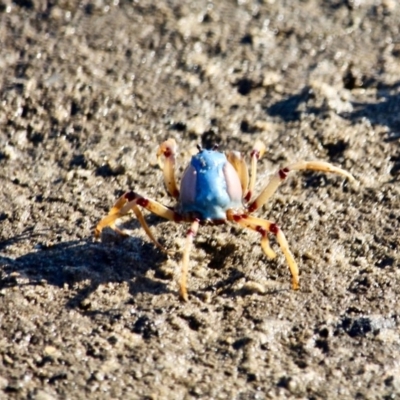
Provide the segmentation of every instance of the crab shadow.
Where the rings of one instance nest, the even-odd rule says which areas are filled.
[[[76,293],[66,302],[66,307],[71,308],[81,307],[83,301],[89,297],[101,285],[114,282],[120,283],[128,282],[130,295],[134,298],[140,293],[145,292],[155,294],[169,293],[170,291],[162,279],[154,279],[146,277],[147,270],[156,270],[165,261],[167,256],[152,245],[136,237],[130,236],[126,238],[120,238],[118,243],[105,243],[95,242],[91,239],[71,241],[44,247],[14,259],[0,256],[0,271],[4,277],[0,277],[0,289],[21,285],[18,281],[20,277],[29,279],[28,285],[41,285],[45,283],[62,288],[67,285]],[[7,240],[0,243],[0,250],[4,250],[8,246],[30,238],[29,232]]]
[[[103,242],[96,242],[91,239],[77,240],[46,246],[42,245],[36,250],[14,259],[0,255],[0,289],[27,285],[36,286],[51,285],[61,288],[67,287],[71,294],[65,304],[66,308],[80,309],[89,314],[103,313],[97,310],[86,310],[86,301],[100,286],[112,283],[128,283],[129,293],[133,301],[141,292],[156,295],[171,293],[178,299],[177,291],[169,289],[171,277],[164,274],[161,267],[168,257],[151,243],[134,236],[121,237],[110,229],[111,240],[106,234]],[[250,293],[245,290],[234,290],[236,282],[246,278],[246,272],[237,266],[228,261],[231,254],[240,251],[237,245],[228,242],[218,249],[210,240],[198,241],[195,245],[204,250],[209,258],[208,268],[215,271],[219,278],[211,284],[195,289],[190,289],[190,295],[201,299],[208,293],[233,297],[242,297]],[[28,228],[24,233],[0,242],[0,251],[4,251],[9,246],[47,236],[45,232],[36,232]],[[282,290],[265,291],[265,295],[274,295]],[[173,256],[179,264],[180,252]],[[153,271],[151,279],[147,275],[149,270]]]

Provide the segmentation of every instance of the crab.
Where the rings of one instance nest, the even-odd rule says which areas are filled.
[[[182,300],[188,301],[187,280],[191,248],[200,225],[215,225],[227,223],[234,223],[244,228],[257,232],[261,235],[261,247],[267,257],[273,259],[276,255],[269,243],[269,234],[274,235],[286,259],[292,278],[292,289],[299,290],[299,270],[284,233],[276,223],[251,215],[264,205],[293,171],[312,170],[338,174],[354,182],[354,177],[348,172],[329,163],[321,161],[300,161],[281,168],[272,176],[267,184],[258,195],[254,196],[257,162],[267,149],[261,141],[256,141],[250,155],[250,174],[246,163],[240,152],[230,151],[225,154],[219,151],[217,146],[209,150],[198,147],[198,153],[194,155],[183,174],[179,189],[175,176],[177,145],[175,139],[168,139],[159,146],[157,153],[157,159],[164,176],[165,185],[168,192],[177,202],[175,207],[167,207],[156,201],[131,191],[125,193],[116,202],[107,216],[100,220],[95,230],[95,236],[99,237],[104,227],[110,227],[123,234],[115,225],[117,220],[132,211],[148,236],[155,245],[164,251],[166,251],[152,233],[142,213],[141,207],[167,220],[179,223],[191,223],[187,232],[181,265],[181,274],[179,284],[179,295]]]

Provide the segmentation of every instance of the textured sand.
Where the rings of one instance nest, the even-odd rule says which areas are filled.
[[[192,1],[48,2],[20,0],[0,4],[0,370],[0,398],[21,399],[284,399],[394,399],[400,396],[399,220],[400,216],[400,6],[396,0],[332,1]],[[345,168],[357,178],[359,186],[350,184],[341,177],[308,172],[293,175],[258,215],[275,221],[283,228],[300,268],[301,291],[290,290],[290,274],[276,241],[270,240],[279,257],[270,262],[262,253],[257,234],[229,226],[201,228],[193,251],[189,281],[190,301],[184,305],[177,297],[180,254],[187,228],[151,216],[147,219],[159,241],[177,253],[169,258],[157,250],[133,218],[125,224],[132,237],[122,239],[106,230],[101,243],[93,240],[93,228],[121,193],[131,189],[171,206],[155,156],[158,144],[170,136],[179,142],[179,177],[198,143],[249,153],[258,138],[269,148],[259,164],[258,191],[276,169],[295,160],[320,159]]]

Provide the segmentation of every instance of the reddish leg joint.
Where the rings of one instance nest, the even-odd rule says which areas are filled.
[[[262,236],[266,236],[267,232],[265,229],[260,226],[257,226],[256,229],[256,231],[262,235]]]
[[[137,200],[137,204],[145,208],[146,207],[148,206],[149,202],[149,200],[145,198],[138,198]]]
[[[197,234],[196,233],[193,229],[189,228],[191,229],[188,229],[187,234],[187,236],[191,236],[193,237]],[[199,224],[200,220],[196,218],[193,222],[198,222]]]
[[[124,196],[128,201],[128,202],[132,201],[137,197],[135,193],[133,192],[129,192],[124,195]]]
[[[191,229],[188,229],[187,234],[187,236],[193,236],[194,237],[195,236],[195,232]]]
[[[251,153],[251,157],[253,157],[253,156],[258,160],[260,157],[260,152],[257,150],[252,150]]]
[[[247,217],[247,215],[245,214],[241,214],[243,215],[235,215],[233,216],[233,220],[236,222],[238,222],[243,219],[246,219]]]
[[[277,235],[279,231],[279,229],[280,229],[278,225],[274,223],[272,223],[269,228],[269,231],[275,235]]]
[[[166,158],[169,158],[172,154],[172,152],[170,148],[168,146],[164,151],[164,153],[163,153]]]
[[[254,202],[250,204],[248,208],[248,212],[251,213],[257,208],[256,203]]]
[[[284,169],[280,169],[278,173],[281,180],[284,180],[287,176],[289,172],[289,169],[287,168],[282,168]]]
[[[253,194],[249,191],[244,198],[245,201],[247,202],[251,199],[252,195]]]

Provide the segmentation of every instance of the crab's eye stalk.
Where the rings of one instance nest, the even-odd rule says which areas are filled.
[[[199,153],[200,153],[204,150],[203,149],[200,144],[197,144],[196,148],[197,147]]]
[[[214,151],[218,150],[219,146],[219,144],[214,144],[213,148],[211,149]]]

